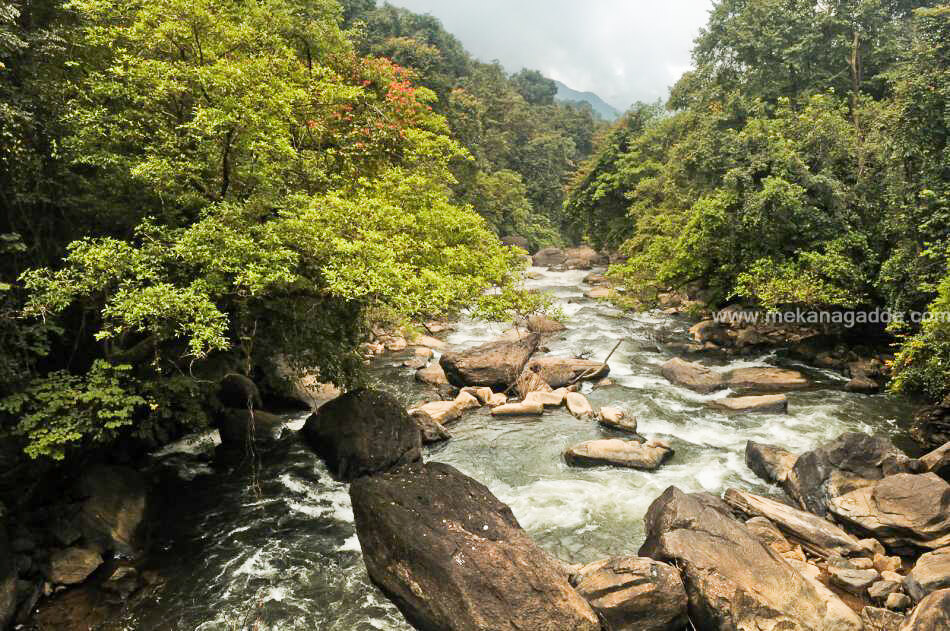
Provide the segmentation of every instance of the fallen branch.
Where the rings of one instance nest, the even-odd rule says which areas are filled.
[[[606,357],[600,366],[596,369],[587,369],[572,380],[567,385],[569,386],[584,378],[598,373],[606,367],[608,362],[614,353],[624,340],[621,338]]]

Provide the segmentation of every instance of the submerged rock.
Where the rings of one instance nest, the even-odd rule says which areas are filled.
[[[450,383],[457,386],[481,386],[505,388],[516,380],[531,356],[537,349],[540,337],[536,334],[531,334],[523,338],[515,340],[504,340],[487,343],[465,351],[445,353],[440,359],[440,363]]]
[[[661,374],[669,381],[674,384],[683,386],[700,393],[705,394],[719,390],[725,387],[724,381],[721,374],[696,362],[690,362],[674,357],[662,365],[660,369]]]
[[[352,480],[361,476],[378,473],[400,465],[416,462],[421,459],[421,437],[417,424],[393,396],[381,391],[359,389],[350,392],[324,405],[308,418],[301,432],[309,445],[325,462],[331,473],[342,480]]]
[[[698,631],[731,631],[747,629],[769,629],[787,631],[860,631],[863,625],[856,614],[828,590],[820,590],[816,584],[797,571],[777,553],[765,545],[744,525],[733,519],[715,505],[695,495],[687,495],[675,487],[669,487],[650,507],[645,518],[646,540],[639,553],[677,566],[682,573],[688,597],[690,620]]]
[[[655,470],[667,459],[673,455],[673,450],[665,443],[661,441],[654,441],[643,443],[618,439],[603,439],[588,441],[574,446],[565,451],[564,456],[566,462],[572,466],[588,466],[611,465],[647,470]]]
[[[508,507],[497,499],[486,487],[444,463],[413,464],[379,475],[361,478],[351,485],[350,491],[357,532],[368,573],[413,625],[420,629],[454,629],[470,631],[599,631],[600,623],[588,604],[569,584],[561,566],[538,547],[521,528]]]
[[[669,565],[646,558],[633,556],[607,559],[590,564],[579,571],[575,584],[577,591],[588,601],[604,622],[604,631],[680,631],[687,623],[687,597],[678,571]]]

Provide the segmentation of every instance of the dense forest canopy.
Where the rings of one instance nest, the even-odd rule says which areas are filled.
[[[360,381],[363,344],[370,324],[447,316],[469,307],[490,318],[543,309],[543,298],[519,290],[523,251],[501,245],[500,237],[534,248],[585,241],[628,256],[610,271],[642,305],[661,289],[700,285],[715,305],[739,300],[769,307],[885,308],[936,313],[950,310],[950,149],[950,6],[912,0],[719,0],[694,45],[694,67],[673,86],[668,103],[637,104],[610,127],[585,105],[554,102],[558,86],[535,69],[509,74],[497,63],[477,61],[434,18],[370,0],[135,0],[41,0],[24,4],[0,1],[0,420],[7,442],[31,455],[59,458],[130,433],[148,443],[207,422],[215,414],[213,394],[227,375],[245,375],[280,391],[284,368],[316,370],[324,381],[350,386]],[[894,387],[938,399],[950,390],[950,322],[891,327],[900,338]]]
[[[905,323],[891,324],[892,332],[901,335],[894,387],[939,398],[950,392],[950,323],[940,320],[950,300],[950,145],[950,6],[933,2],[875,1],[805,2],[723,0],[715,4],[708,24],[696,40],[693,68],[674,85],[667,107],[636,105],[613,127],[575,177],[565,207],[574,230],[601,247],[620,248],[630,257],[612,273],[648,303],[657,290],[700,283],[718,305],[740,300],[770,307],[890,309],[907,315]],[[911,311],[931,314],[922,328],[909,321]]]

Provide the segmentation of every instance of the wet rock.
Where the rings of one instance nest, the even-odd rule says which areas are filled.
[[[870,485],[859,488],[829,500],[828,510],[845,526],[869,533],[889,548],[900,550],[919,548],[936,549],[950,545],[950,484],[933,474],[909,474],[903,473],[886,477]]]
[[[435,421],[427,414],[418,409],[410,411],[410,415],[416,423],[419,430],[422,443],[424,445],[442,442],[451,438],[451,434],[439,423]]]
[[[729,373],[725,380],[727,387],[740,390],[772,391],[802,388],[808,386],[808,381],[803,374],[797,371],[772,367],[751,367],[737,369]]]
[[[710,393],[725,387],[724,381],[721,374],[695,362],[688,362],[678,358],[672,358],[661,366],[660,372],[667,380],[674,384],[683,386],[700,393]]]
[[[80,524],[87,544],[108,552],[115,552],[127,557],[137,556],[144,549],[147,535],[148,486],[140,473],[127,467],[97,465],[86,470],[78,481],[77,490],[79,496],[84,498],[80,514]]]
[[[829,566],[828,571],[832,584],[856,595],[861,595],[881,577],[876,570],[870,569],[865,570],[835,567]]]
[[[431,421],[441,425],[446,425],[460,418],[462,411],[455,400],[449,401],[435,401],[424,404],[410,411],[412,415],[425,414]]]
[[[904,611],[911,608],[913,604],[912,598],[903,593],[894,592],[888,595],[885,601],[885,605],[887,609],[897,611]]]
[[[578,592],[587,600],[603,621],[605,631],[680,631],[687,623],[687,597],[678,571],[669,565],[641,557],[618,557],[593,563],[582,569],[575,586]]]
[[[278,416],[262,410],[234,409],[226,409],[218,416],[217,425],[223,446],[230,447],[244,448],[251,443],[264,443],[275,440],[279,435],[283,426],[283,420]]]
[[[757,476],[770,483],[784,484],[798,459],[796,455],[776,446],[748,441],[746,446],[745,455],[746,464]]]
[[[904,584],[906,591],[914,600],[919,601],[932,592],[945,588],[950,588],[950,547],[945,547],[922,555],[917,561],[914,567],[907,575],[904,580]]]
[[[933,592],[923,599],[905,620],[904,624],[900,627],[900,631],[945,631],[950,628],[950,589],[944,589]]]
[[[778,414],[787,413],[788,403],[786,396],[783,394],[776,394],[774,395],[769,395],[734,397],[730,397],[713,401],[712,405],[732,412],[767,413]]]
[[[125,600],[141,587],[142,581],[136,569],[127,565],[119,565],[113,569],[109,576],[100,586],[103,590],[112,594],[120,600]]]
[[[888,610],[870,606],[865,606],[861,613],[861,619],[864,626],[864,631],[900,631],[900,626],[904,620],[904,616]]]
[[[521,402],[507,403],[498,406],[491,409],[491,414],[497,416],[534,416],[541,415],[544,410],[544,405],[540,401],[534,400],[526,400]]]
[[[601,362],[576,358],[544,356],[531,359],[525,367],[525,370],[538,373],[544,381],[552,388],[560,388],[581,380],[598,380],[609,374],[610,367]]]
[[[815,583],[796,570],[778,554],[766,546],[744,525],[694,495],[688,495],[671,486],[650,507],[645,518],[646,540],[638,554],[676,565],[681,571],[688,595],[690,620],[697,630],[769,629],[787,631],[861,631],[862,625],[857,615],[827,590],[819,590]]]
[[[796,461],[784,487],[805,509],[821,516],[827,514],[830,500],[861,487],[868,486],[884,477],[886,470],[897,469],[899,464],[910,460],[888,440],[861,433],[847,433],[840,436],[829,444],[801,454]]]
[[[447,385],[448,381],[444,371],[440,364],[431,362],[428,366],[417,371],[414,378],[419,382],[431,385]]]
[[[102,557],[99,552],[88,548],[72,547],[55,551],[51,554],[46,574],[48,579],[55,584],[71,585],[80,583],[90,576],[103,562]]]
[[[445,353],[439,360],[449,382],[457,386],[481,386],[505,388],[515,381],[538,346],[539,338],[538,334],[531,334],[524,338],[513,341],[496,341],[457,353]]]
[[[655,470],[667,459],[673,455],[673,450],[665,443],[661,441],[652,441],[645,443],[615,439],[603,439],[588,441],[572,447],[565,451],[564,456],[566,463],[572,466],[588,466],[611,465],[646,470]]]
[[[605,406],[600,408],[599,421],[602,426],[612,429],[635,434],[637,433],[637,419],[631,416],[627,416],[625,412],[616,408]]]
[[[540,250],[532,256],[534,266],[539,267],[546,267],[560,265],[566,261],[567,257],[562,249],[554,247],[548,247]]]
[[[361,476],[374,474],[421,459],[421,437],[417,424],[393,396],[384,392],[366,389],[357,389],[325,404],[309,417],[301,431],[308,444],[324,461],[331,472],[341,480],[352,480]]]
[[[567,407],[571,414],[577,418],[588,418],[593,417],[593,410],[589,402],[585,396],[578,392],[568,392],[565,397],[565,402]]]
[[[881,388],[881,384],[869,377],[865,376],[858,376],[850,379],[845,385],[845,390],[855,393],[864,394],[873,394],[878,392]]]
[[[747,515],[764,517],[774,524],[788,537],[816,556],[824,558],[835,555],[846,556],[855,556],[866,553],[856,539],[829,521],[774,500],[754,494],[730,488],[725,492],[724,499],[726,503]],[[866,558],[869,567],[871,560]]]
[[[463,629],[473,631],[599,631],[599,620],[584,599],[572,589],[561,566],[539,548],[521,528],[508,507],[493,496],[486,487],[443,463],[409,465],[381,475],[361,478],[351,485],[350,491],[357,532],[369,576],[384,591],[414,626],[421,629]]]

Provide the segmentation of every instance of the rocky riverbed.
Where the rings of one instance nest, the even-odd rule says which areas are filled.
[[[662,577],[651,597],[669,603],[669,576],[637,556],[647,554],[702,573],[705,561],[689,556],[701,547],[684,535],[682,544],[661,536],[672,522],[685,523],[701,514],[717,528],[715,535],[740,547],[752,540],[752,527],[724,516],[749,497],[726,504],[718,499],[729,487],[741,492],[782,497],[782,479],[763,480],[747,463],[747,443],[778,444],[796,458],[853,431],[881,437],[912,450],[906,433],[913,407],[908,402],[884,396],[848,392],[841,373],[780,359],[774,353],[701,359],[715,388],[697,390],[665,378],[663,366],[670,361],[669,342],[687,338],[693,320],[660,312],[628,314],[587,296],[586,271],[551,272],[534,268],[527,286],[556,294],[565,315],[565,331],[550,331],[538,341],[541,356],[582,357],[597,365],[623,339],[610,361],[608,380],[579,380],[578,391],[590,405],[591,416],[551,405],[535,415],[499,416],[473,392],[474,403],[444,427],[452,437],[422,448],[424,460],[446,463],[461,476],[470,476],[504,504],[531,539],[522,539],[499,507],[484,509],[498,518],[496,541],[535,541],[544,555],[521,551],[550,578],[545,554],[571,566],[563,576],[591,601],[609,585],[636,585],[644,573]],[[211,460],[209,448],[216,436],[190,440],[163,451],[154,464],[172,495],[154,530],[153,552],[147,561],[150,583],[119,603],[99,603],[98,618],[107,629],[230,629],[234,628],[359,630],[411,628],[393,604],[367,579],[346,482],[335,481],[325,465],[292,430],[302,428],[305,416],[284,417],[283,438],[257,448],[258,467]],[[402,406],[411,408],[455,393],[416,379],[416,371],[434,369],[444,353],[458,352],[502,337],[506,327],[462,320],[419,352],[410,343],[373,360],[374,387],[390,392]],[[591,441],[630,441],[635,437],[666,448],[656,467],[571,466],[564,452]],[[847,601],[848,611],[820,607],[827,595],[809,579],[795,579],[810,599],[801,603],[803,619],[837,622],[803,628],[853,628],[866,590]],[[748,376],[777,368],[798,373],[805,382],[781,388],[784,401],[760,401],[761,409],[735,409],[737,395],[777,396],[750,388]],[[57,628],[54,621],[77,602],[76,589],[50,599],[34,623],[37,629]],[[768,580],[784,583],[783,553],[764,550],[743,572],[758,568]],[[558,583],[547,585],[583,628],[590,623],[589,611]],[[396,458],[381,468],[415,459],[413,445],[402,441]],[[788,550],[816,559],[794,536]],[[671,625],[681,623],[681,610],[674,606],[664,614]],[[841,562],[844,570],[861,573],[866,562]],[[327,455],[336,474],[340,473],[339,451]],[[578,566],[612,557],[608,575],[602,565]],[[454,479],[455,473],[435,470],[425,475]],[[594,418],[605,406],[613,411],[602,421]],[[635,420],[634,428],[617,427],[620,419]],[[599,610],[602,616],[619,616],[624,612]],[[838,582],[860,579],[847,572]],[[361,498],[377,496],[364,486]]]

